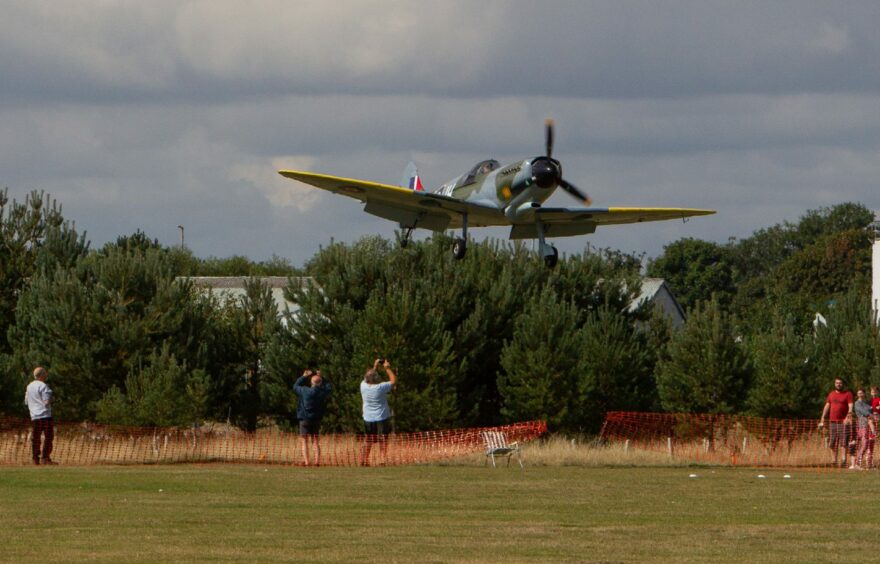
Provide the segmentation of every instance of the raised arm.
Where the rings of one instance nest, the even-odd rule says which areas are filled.
[[[310,376],[303,375],[298,378],[294,384],[294,392],[298,388],[309,387],[310,383]]]
[[[393,389],[396,389],[397,379],[396,373],[392,370],[390,361],[386,359],[383,366],[388,376]]]

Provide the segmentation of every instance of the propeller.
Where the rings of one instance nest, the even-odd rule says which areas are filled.
[[[555,184],[587,206],[591,205],[592,201],[588,194],[584,193],[575,186],[562,178],[561,169],[558,162],[552,159],[552,153],[554,142],[554,131],[555,125],[552,119],[545,120],[545,139],[546,157],[537,159],[532,163],[533,175],[536,183],[543,188],[547,188]]]
[[[593,203],[589,195],[581,191],[573,185],[565,180],[560,178],[559,182],[559,186],[565,191],[571,195],[584,203],[584,205],[589,206]]]

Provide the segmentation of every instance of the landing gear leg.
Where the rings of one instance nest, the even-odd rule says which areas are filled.
[[[462,216],[462,238],[455,238],[452,249],[454,259],[459,260],[463,259],[466,253],[467,245],[467,232],[468,216],[466,212]]]
[[[542,222],[538,221],[536,225],[538,235],[539,247],[539,253],[543,259],[547,268],[553,268],[557,265],[558,259],[558,250],[552,245],[545,242],[544,226]]]
[[[406,248],[408,244],[415,226],[411,227],[401,226],[403,235],[400,241],[400,245],[402,248]]]

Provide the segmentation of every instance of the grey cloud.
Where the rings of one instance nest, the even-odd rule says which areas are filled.
[[[644,205],[718,208],[719,215],[695,220],[604,229],[591,236],[556,241],[563,252],[578,252],[587,244],[657,254],[665,243],[687,235],[722,241],[786,219],[794,220],[806,210],[851,199],[875,206],[880,145],[880,46],[873,28],[880,10],[874,3],[584,2],[468,2],[294,3],[173,2],[80,4],[0,1],[0,182],[20,198],[33,187],[49,191],[97,245],[139,228],[169,244],[177,242],[177,224],[186,225],[188,243],[199,256],[240,253],[263,259],[277,253],[300,263],[333,237],[347,242],[372,232],[391,237],[396,226],[363,213],[356,202],[301,186],[276,176],[277,167],[300,168],[394,183],[408,160],[416,160],[426,185],[438,186],[486,156],[509,161],[543,152],[543,118],[557,118],[556,156],[562,160],[567,178],[593,195],[598,205]],[[474,231],[475,236],[505,236],[506,230]],[[552,203],[571,206],[572,200],[562,193]]]
[[[340,3],[329,9],[324,2],[267,2],[252,4],[212,2],[104,3],[89,6],[39,2],[9,3],[0,30],[0,65],[8,78],[0,89],[5,104],[25,104],[34,99],[143,103],[182,100],[217,102],[291,95],[416,95],[443,97],[549,96],[607,98],[687,97],[726,94],[770,94],[852,92],[875,92],[880,84],[879,39],[874,29],[880,10],[874,2],[849,2],[843,5],[799,2],[593,2],[428,2]]]

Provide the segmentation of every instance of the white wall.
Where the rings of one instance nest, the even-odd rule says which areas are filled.
[[[874,313],[876,322],[880,323],[880,239],[874,240],[872,256],[872,271],[873,275],[872,280],[872,306]]]

